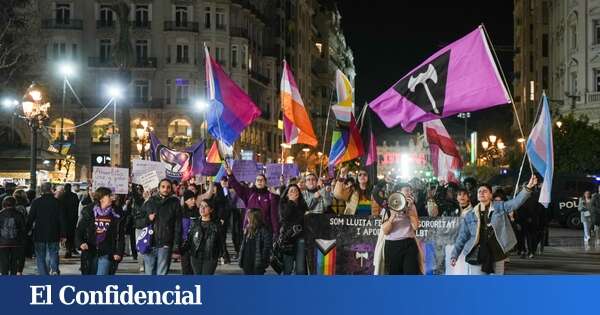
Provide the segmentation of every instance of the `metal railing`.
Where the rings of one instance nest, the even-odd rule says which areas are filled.
[[[89,57],[88,60],[88,66],[91,67],[115,67],[112,58],[93,57]]]
[[[66,20],[48,19],[44,19],[46,20],[42,20],[42,28],[45,29],[65,29],[82,30],[83,28],[83,23],[81,19],[70,19]]]
[[[587,93],[586,99],[587,103],[595,103],[600,102],[600,92],[590,92],[592,93]]]
[[[178,31],[195,32],[199,32],[199,23],[197,22],[182,22],[178,23],[175,21],[165,21],[164,24],[164,31]]]
[[[157,58],[155,57],[148,57],[146,58],[138,58],[136,61],[135,67],[140,68],[156,68],[157,66]]]

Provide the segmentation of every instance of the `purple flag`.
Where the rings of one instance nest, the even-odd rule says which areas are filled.
[[[165,166],[167,179],[181,181],[186,180],[198,174],[200,174],[204,166],[205,161],[204,150],[204,143],[201,141],[183,151],[178,151],[171,149],[160,143],[159,139],[152,133],[150,133],[151,143],[151,157],[153,161],[159,161]]]
[[[471,112],[499,105],[510,103],[509,97],[494,61],[484,33],[483,27],[479,26],[476,30],[442,49],[430,57],[420,65],[411,71],[384,93],[373,101],[369,105],[389,129],[399,124],[410,133],[418,123],[455,115],[462,112]]]

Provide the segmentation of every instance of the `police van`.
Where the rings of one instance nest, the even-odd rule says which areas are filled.
[[[582,225],[578,208],[579,198],[582,197],[584,192],[588,190],[593,194],[598,192],[598,182],[595,177],[589,176],[565,176],[561,175],[554,178],[552,190],[552,202],[550,206],[552,212],[552,216],[557,222],[563,226],[571,228],[582,228]]]

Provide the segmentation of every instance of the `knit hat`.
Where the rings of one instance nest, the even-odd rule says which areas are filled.
[[[189,190],[185,190],[183,194],[183,200],[185,201],[191,198],[194,198],[195,197],[195,193],[193,191]]]

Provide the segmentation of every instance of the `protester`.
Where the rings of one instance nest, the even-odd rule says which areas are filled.
[[[435,186],[430,186],[427,190],[427,192],[425,198],[425,204],[426,216],[431,217],[437,217],[440,212],[440,209],[436,200],[437,190],[437,185]],[[442,209],[446,211],[450,208],[448,208]]]
[[[81,251],[81,272],[85,275],[109,275],[114,262],[120,262],[124,254],[125,228],[122,216],[115,210],[111,197],[112,192],[109,188],[101,187],[94,192],[94,203],[86,206],[82,211],[82,216],[78,223],[76,233],[76,243]]]
[[[591,214],[593,227],[593,231],[594,231],[597,239],[600,238],[600,184],[598,187],[598,192],[593,194],[592,198],[591,209]]]
[[[241,201],[234,190],[230,188],[227,177],[222,177],[220,181],[222,187],[225,200],[223,207],[229,210],[231,220],[226,220],[223,226],[222,232],[224,236],[226,236],[229,226],[231,226],[231,236],[235,252],[236,252],[235,259],[239,259],[240,248],[243,237],[243,204],[241,207],[238,205]],[[224,251],[226,251],[226,242],[224,241],[223,242]],[[227,239],[224,237],[223,240]]]
[[[2,201],[2,208],[0,211],[0,275],[21,275],[23,271],[24,261],[24,248],[26,237],[26,220],[24,215],[16,209],[16,199],[11,196],[7,196]]]
[[[191,262],[191,249],[189,248],[189,244],[188,235],[189,235],[193,220],[197,219],[199,215],[199,210],[196,204],[196,197],[193,191],[189,190],[185,190],[183,194],[183,200],[184,202],[182,212],[182,243],[183,244],[181,251],[181,260],[182,274],[187,275],[195,274],[194,273]]]
[[[162,179],[159,184],[158,191],[158,195],[151,196],[143,205],[143,210],[146,217],[145,225],[152,225],[153,232],[152,237],[152,251],[144,255],[145,271],[146,275],[166,275],[169,271],[172,254],[179,252],[181,237],[181,208],[179,199],[173,195],[172,184],[168,179]],[[174,254],[175,258],[180,255]]]
[[[583,225],[584,238],[584,242],[588,242],[590,238],[590,229],[592,225],[591,215],[592,207],[592,203],[591,192],[588,190],[586,190],[581,198],[579,199],[578,210],[580,213],[581,221]]]
[[[240,198],[244,203],[247,209],[251,209],[256,208],[261,210],[263,222],[273,235],[273,239],[275,239],[279,231],[279,220],[278,205],[279,199],[277,195],[268,190],[266,176],[262,174],[256,176],[254,187],[247,187],[240,184],[235,177],[230,167],[225,163],[225,168],[230,187],[232,187]],[[247,220],[245,220],[244,226],[247,224]]]
[[[248,209],[247,217],[248,223],[244,231],[244,237],[241,248],[239,264],[246,275],[263,275],[268,267],[273,245],[272,244],[272,235],[271,228],[265,224],[262,216],[263,210],[256,208]]]
[[[281,217],[281,230],[274,251],[279,250],[283,256],[283,273],[289,276],[293,272],[297,275],[301,275],[306,274],[306,258],[304,234],[304,214],[308,211],[308,207],[303,197],[299,185],[289,185],[283,194],[280,200],[279,209]]]
[[[463,181],[465,188],[469,193],[471,200],[471,205],[476,206],[478,202],[477,181],[472,177],[466,177]]]
[[[492,202],[492,188],[486,184],[479,184],[478,195],[479,204],[466,214],[462,219],[457,238],[451,256],[451,265],[455,267],[458,256],[464,251],[467,263],[467,274],[471,275],[482,274],[504,274],[504,261],[508,252],[516,245],[516,239],[507,215],[522,205],[529,197],[533,188],[537,183],[537,177],[532,176],[525,188],[513,200]]]
[[[29,215],[30,207],[31,207],[31,203],[28,196],[26,191],[22,189],[16,189],[12,196],[16,199],[16,207],[17,211],[21,212],[26,220]],[[33,241],[30,233],[28,232],[25,237],[25,242],[23,250],[25,257],[30,258],[33,256]],[[20,265],[18,269],[21,271],[24,269],[25,260],[22,260]]]
[[[145,201],[144,195],[145,193],[149,194],[149,192],[144,192],[143,186],[134,184],[130,195],[130,202],[128,206],[130,208],[129,212],[131,213],[132,217],[133,225],[135,236],[136,241],[139,239],[143,232],[142,231],[146,226],[146,215],[143,208],[143,205]],[[138,259],[138,272],[144,272],[144,254],[137,251]]]
[[[213,200],[209,199],[205,199],[199,202],[199,210],[200,218],[197,217],[192,220],[192,224],[187,239],[189,244],[189,248],[192,268],[195,275],[214,275],[223,246],[224,239],[222,237],[221,224],[212,218],[215,211],[215,204]]]
[[[37,271],[39,275],[56,275],[60,274],[59,265],[59,241],[63,243],[66,239],[66,226],[64,214],[58,200],[54,196],[51,189],[52,187],[51,183],[43,183],[40,188],[42,195],[33,201],[27,223],[28,230],[33,230],[34,247],[37,263]]]
[[[454,212],[442,214],[445,216],[450,216],[459,217],[463,218],[468,212],[472,210],[472,207],[470,199],[469,192],[466,188],[459,187],[457,190],[457,194],[456,198],[458,205],[458,207]],[[467,274],[467,264],[465,260],[467,256],[462,252],[458,257],[456,262],[454,266],[451,266],[451,270],[446,274],[458,275],[462,275]],[[451,246],[454,248],[454,245]]]
[[[368,173],[362,169],[358,173],[358,180],[356,185],[353,180],[349,180],[347,167],[343,167],[334,188],[333,194],[336,199],[340,199],[345,201],[345,208],[343,214],[348,215],[371,215],[378,216],[380,210],[377,206],[377,203],[372,203],[371,188],[368,182]]]
[[[516,211],[517,215],[516,219],[518,223],[520,231],[519,230],[521,242],[517,242],[517,249],[522,258],[528,257],[530,259],[534,258],[534,257],[537,252],[538,244],[540,239],[540,227],[542,223],[542,215],[545,209],[538,201],[540,192],[539,191],[538,186],[534,187],[530,198]]]
[[[68,183],[64,185],[64,191],[61,195],[59,201],[63,207],[64,215],[66,221],[66,225],[65,229],[66,233],[66,241],[65,246],[66,250],[65,254],[65,258],[71,258],[73,254],[79,254],[76,250],[75,243],[75,230],[77,225],[78,217],[78,210],[79,200],[76,194],[71,191],[71,184]]]
[[[308,208],[308,213],[312,213],[321,214],[325,213],[326,209],[332,205],[333,195],[331,190],[331,186],[318,187],[317,183],[318,183],[316,174],[310,173],[305,176],[305,188],[307,189],[301,191],[303,199],[305,200]]]
[[[6,197],[11,196],[13,195],[15,190],[17,189],[17,185],[15,183],[11,182],[6,182],[8,183],[5,183],[4,191],[1,191],[0,194],[0,202]]]
[[[406,204],[404,208],[397,211],[385,208],[381,212],[382,221],[381,230],[384,242],[383,250],[384,264],[384,273],[391,275],[416,275],[421,274],[420,267],[420,258],[418,246],[416,240],[415,232],[418,228],[419,224],[418,214],[414,203],[414,199],[412,189],[409,184],[401,184],[394,188],[405,196]]]

